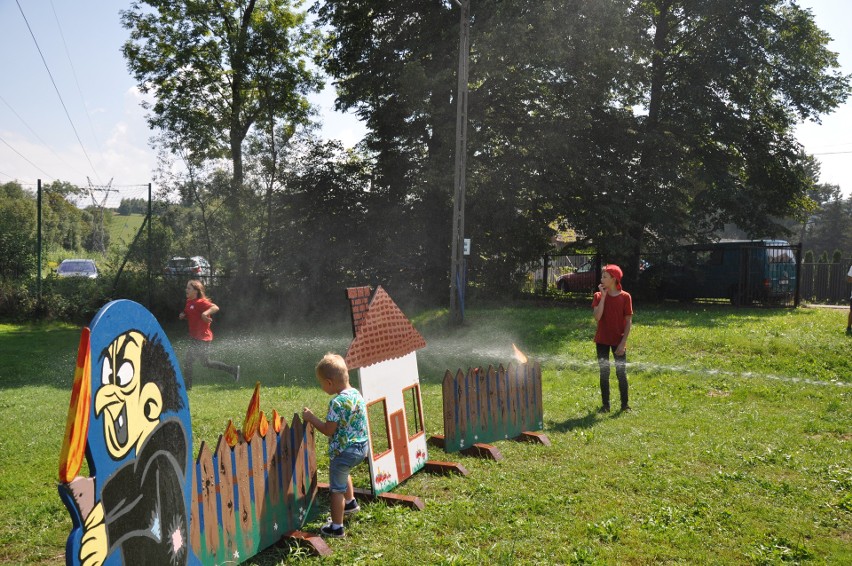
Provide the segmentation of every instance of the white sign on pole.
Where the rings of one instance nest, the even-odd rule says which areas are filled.
[[[465,256],[469,256],[470,254],[471,243],[471,239],[466,237],[463,241],[463,255]]]

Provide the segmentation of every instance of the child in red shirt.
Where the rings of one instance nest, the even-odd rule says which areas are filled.
[[[599,412],[605,413],[610,411],[610,389],[609,385],[610,369],[609,352],[612,351],[615,361],[622,411],[629,411],[628,396],[628,385],[626,373],[626,345],[632,324],[632,299],[629,293],[623,291],[620,283],[623,276],[622,270],[616,265],[610,264],[603,268],[599,292],[595,292],[592,305],[594,318],[597,322],[597,330],[595,338],[600,375],[600,386],[603,405]]]
[[[207,298],[203,284],[197,280],[189,280],[185,289],[186,301],[184,310],[179,314],[179,318],[188,322],[190,338],[190,343],[184,366],[184,378],[186,389],[190,390],[192,385],[193,365],[196,359],[200,360],[205,367],[230,372],[236,381],[240,378],[240,366],[231,366],[222,362],[209,359],[209,347],[213,337],[211,329],[212,315],[219,311],[219,307]]]

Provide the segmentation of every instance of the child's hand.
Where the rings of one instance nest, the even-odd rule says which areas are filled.
[[[302,416],[303,421],[309,422],[310,418],[314,417],[313,413],[312,412],[309,408],[305,407],[303,407]]]
[[[599,292],[601,292],[602,296],[605,292],[605,289],[603,284],[599,284],[598,287]]]
[[[179,319],[182,320],[186,319],[184,311],[179,314]]]

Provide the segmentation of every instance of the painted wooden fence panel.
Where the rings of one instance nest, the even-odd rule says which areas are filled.
[[[204,565],[234,564],[246,560],[277,541],[286,533],[302,527],[316,496],[317,482],[314,426],[303,424],[295,414],[290,427],[283,421],[277,433],[271,425],[264,436],[256,433],[248,443],[241,433],[235,445],[230,446],[223,435],[218,438],[216,451],[212,453],[203,442],[195,466],[191,514],[192,518],[191,542],[194,553]]]
[[[454,374],[447,370],[442,384],[445,446],[445,452],[455,452],[469,447],[476,443],[486,443],[519,436],[522,432],[541,430],[543,426],[543,416],[541,370],[540,363],[510,365],[506,369],[502,365],[497,368],[489,367],[485,370],[471,368],[465,373],[460,369]]]

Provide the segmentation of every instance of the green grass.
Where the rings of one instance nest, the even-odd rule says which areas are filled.
[[[110,235],[110,243],[111,247],[119,246],[125,250],[132,242],[139,230],[145,217],[145,214],[132,214],[125,216],[113,214],[112,221],[108,227]]]
[[[589,308],[569,306],[468,309],[465,327],[448,330],[443,312],[430,311],[412,317],[428,344],[419,357],[427,434],[442,433],[440,380],[445,370],[510,362],[512,342],[543,365],[545,432],[552,447],[505,441],[495,443],[505,460],[491,462],[430,449],[430,459],[460,461],[470,472],[469,477],[416,475],[395,490],[425,501],[423,512],[362,503],[362,512],[347,521],[347,539],[330,541],[334,558],[321,560],[296,547],[275,547],[249,561],[253,564],[307,563],[460,564],[700,564],[852,563],[852,340],[844,335],[846,311],[829,309],[761,310],[702,305],[638,307],[628,353],[632,413],[598,415],[599,391],[592,336],[594,325]],[[79,330],[58,325],[0,326],[0,525],[0,562],[61,564],[70,521],[56,493],[55,480]],[[288,418],[306,405],[321,413],[328,400],[313,380],[313,364],[326,350],[344,352],[351,338],[348,321],[301,330],[218,330],[214,357],[243,366],[243,381],[236,385],[224,375],[198,367],[190,396],[195,443],[214,442],[229,418],[241,425],[255,379],[261,381],[261,408],[270,415],[273,407]],[[307,530],[319,529],[328,511],[328,501],[321,496]],[[184,327],[166,327],[180,356],[184,351]],[[326,440],[318,440],[320,480],[327,480]],[[356,485],[369,485],[365,465],[355,472]]]

